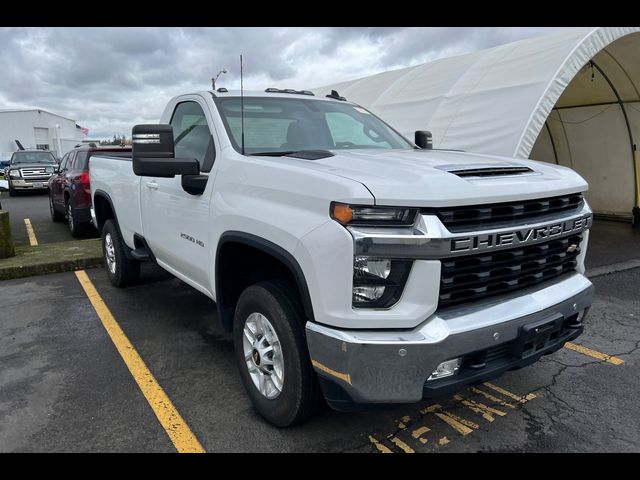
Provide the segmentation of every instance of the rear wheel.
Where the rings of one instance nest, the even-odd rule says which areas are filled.
[[[238,301],[234,319],[234,348],[243,383],[257,412],[275,426],[284,427],[302,423],[317,412],[322,403],[322,396],[316,375],[311,365],[307,349],[304,331],[304,313],[292,287],[284,282],[276,280],[256,284],[245,289]]]
[[[51,193],[49,195],[49,205],[51,218],[53,222],[60,222],[64,220],[64,215],[55,210]]]
[[[127,258],[125,254],[125,246],[114,220],[110,219],[104,223],[102,231],[102,246],[105,265],[110,282],[115,286],[119,288],[134,284],[138,280],[140,269],[140,263],[135,260]]]

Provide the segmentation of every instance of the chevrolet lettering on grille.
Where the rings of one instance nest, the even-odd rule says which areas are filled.
[[[514,246],[531,244],[572,233],[580,232],[591,227],[592,219],[592,215],[537,227],[527,228],[511,231],[452,238],[450,248],[452,253],[479,251],[487,250],[498,247]]]

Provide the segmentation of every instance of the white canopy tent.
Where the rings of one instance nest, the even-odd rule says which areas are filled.
[[[633,146],[640,138],[640,27],[601,27],[572,29],[558,34],[523,40],[481,51],[314,89],[316,94],[326,94],[334,88],[341,95],[372,110],[412,140],[415,130],[431,130],[434,148],[455,149],[542,160],[572,167],[581,173],[591,184],[587,197],[593,209],[601,215],[629,218],[633,207],[638,207],[640,186]]]

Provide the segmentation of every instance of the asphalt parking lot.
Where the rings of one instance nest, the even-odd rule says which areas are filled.
[[[54,223],[50,217],[48,198],[48,192],[34,191],[36,192],[23,192],[15,197],[9,197],[7,192],[1,193],[2,208],[10,212],[12,235],[16,245],[30,245],[30,240],[24,223],[27,218],[36,234],[38,244],[61,242],[73,240],[66,223]],[[99,238],[98,231],[89,233],[85,238]]]
[[[148,400],[135,380],[142,370],[125,363],[108,331],[110,318],[122,331],[180,417],[168,430],[183,428],[208,452],[256,451],[369,452],[579,452],[640,451],[640,418],[637,414],[637,399],[640,393],[637,370],[640,360],[640,271],[631,260],[640,258],[640,236],[623,223],[595,222],[588,263],[597,292],[584,334],[573,344],[524,369],[510,372],[492,383],[474,386],[442,398],[365,413],[340,413],[328,410],[303,426],[282,430],[270,426],[253,412],[234,363],[231,338],[217,324],[214,302],[155,266],[145,264],[139,285],[121,290],[111,287],[103,269],[86,270],[85,274],[71,272],[0,282],[0,451],[114,451],[175,452],[184,442],[167,430],[155,403]],[[17,216],[29,214],[38,239],[57,235],[59,224],[50,230],[39,226],[39,201],[44,199],[42,222],[49,221],[46,195],[11,198],[2,197],[3,207],[11,211],[13,224],[20,226]],[[105,304],[112,317],[96,307],[96,297]],[[87,296],[87,281],[94,288],[97,295]]]

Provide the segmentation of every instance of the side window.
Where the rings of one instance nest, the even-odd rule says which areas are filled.
[[[64,155],[60,163],[59,170],[59,171],[63,171],[65,168],[69,158],[70,154],[70,152],[68,152],[68,153]]]
[[[85,151],[81,151],[76,154],[76,155],[75,159],[71,168],[79,170],[83,170],[87,169],[86,161],[87,157],[87,152]]]
[[[65,164],[61,166],[61,171],[66,171],[70,169],[72,165],[76,155],[76,151],[70,151],[68,155],[67,160]]]
[[[215,158],[215,150],[212,136],[210,131],[203,111],[199,104],[188,100],[177,105],[175,109],[170,123],[173,128],[176,158],[195,158],[199,161],[201,171],[205,172],[209,172],[213,165]]]

